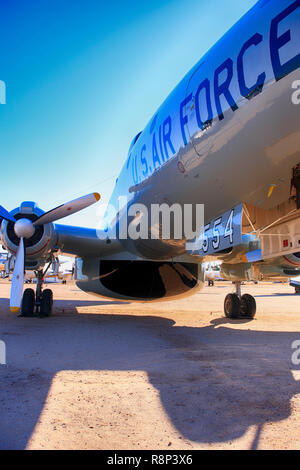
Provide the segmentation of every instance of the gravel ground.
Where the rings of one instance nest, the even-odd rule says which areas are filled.
[[[255,321],[229,321],[223,317],[223,303],[225,295],[232,290],[232,284],[221,282],[188,299],[167,303],[145,304],[124,304],[90,296],[79,291],[73,283],[66,285],[53,285],[56,306],[52,318],[19,318],[9,313],[8,300],[10,286],[8,282],[0,281],[0,339],[6,343],[7,366],[0,366],[0,449],[198,449],[300,449],[300,367],[292,363],[292,343],[300,339],[300,299],[288,285],[275,284],[245,285],[242,290],[256,296],[258,311]]]

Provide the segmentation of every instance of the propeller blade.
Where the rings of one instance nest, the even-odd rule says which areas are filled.
[[[7,220],[7,221],[16,222],[16,220],[5,208],[0,205],[0,218]]]
[[[33,225],[41,225],[53,222],[78,212],[92,205],[100,200],[100,195],[97,193],[94,193],[81,197],[69,202],[49,211],[41,216],[35,221]]]
[[[21,237],[19,246],[17,251],[16,258],[12,280],[11,291],[10,304],[10,308],[11,312],[16,313],[20,311],[21,304],[22,300],[23,289],[24,279],[24,274],[25,252],[24,239]]]

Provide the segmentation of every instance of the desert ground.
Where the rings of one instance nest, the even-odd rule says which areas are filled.
[[[243,291],[255,295],[258,310],[254,321],[244,320],[231,321],[223,317],[223,299],[234,287],[229,283],[219,282],[191,298],[166,303],[142,304],[124,303],[93,297],[78,290],[74,283],[53,285],[55,300],[53,316],[49,318],[21,318],[9,313],[9,282],[0,281],[0,340],[5,342],[7,365],[0,365],[0,449],[166,449],[170,450],[215,449],[300,449],[300,366],[292,363],[293,343],[300,340],[300,296],[295,295],[292,286],[273,283],[243,286]]]

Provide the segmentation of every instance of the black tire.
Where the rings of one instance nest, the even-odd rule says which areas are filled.
[[[226,317],[228,318],[235,319],[239,318],[240,312],[240,300],[237,294],[228,294],[225,299],[224,304],[224,312]]]
[[[21,315],[25,317],[29,317],[34,315],[35,301],[35,293],[33,289],[27,288],[24,292],[22,299],[21,311]]]
[[[49,289],[47,289],[42,292],[42,294],[40,306],[40,316],[45,317],[46,317],[50,316],[52,312],[53,302],[53,294],[51,290]]]
[[[248,318],[252,319],[255,317],[256,311],[256,302],[253,296],[249,295],[250,294],[246,294],[242,296],[240,304],[240,317],[243,318]]]

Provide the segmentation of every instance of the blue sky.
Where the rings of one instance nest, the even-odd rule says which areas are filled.
[[[257,0],[183,0],[119,1],[103,2],[98,0],[0,0],[0,79],[5,81],[7,89],[7,105],[0,105],[0,150],[2,169],[0,204],[10,210],[24,200],[35,200],[43,210],[47,210],[61,203],[93,191],[100,191],[104,203],[108,201],[115,181],[126,157],[131,140],[147,123],[158,107],[186,73],[217,40],[250,8],[255,4]],[[97,226],[97,211],[94,207],[65,219],[66,223],[88,226]]]

